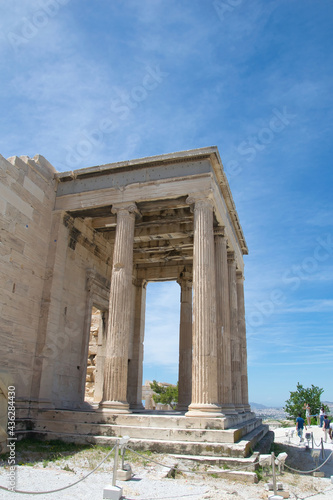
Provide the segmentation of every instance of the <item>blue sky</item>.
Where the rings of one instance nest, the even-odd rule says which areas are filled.
[[[218,145],[250,252],[245,258],[249,385],[250,400],[268,405],[282,405],[298,382],[308,387],[312,384],[325,388],[323,399],[332,400],[333,325],[332,128],[333,39],[332,30],[333,6],[331,0],[251,0],[207,0],[121,0],[23,0],[8,2],[0,1],[0,98],[1,110],[0,151],[3,156],[43,154],[59,171],[207,146]],[[176,283],[148,284],[144,378],[173,382],[177,381],[179,289]]]

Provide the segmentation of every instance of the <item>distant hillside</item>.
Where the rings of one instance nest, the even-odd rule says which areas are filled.
[[[268,407],[264,405],[256,403],[251,402],[249,403],[251,407],[251,408],[256,409],[267,409]]]
[[[333,413],[333,402],[327,401],[322,401],[323,404],[329,407],[330,414],[331,413]]]

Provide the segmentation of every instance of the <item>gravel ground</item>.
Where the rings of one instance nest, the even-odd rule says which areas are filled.
[[[177,474],[175,479],[166,476],[171,467],[177,463],[179,468],[186,470],[193,467],[193,463],[180,461],[165,455],[154,455],[154,460],[168,464],[168,469],[150,461],[149,456],[143,461],[131,464],[134,476],[129,482],[117,481],[117,485],[123,487],[123,498],[127,500],[174,499],[197,500],[201,499],[228,500],[255,500],[266,499],[268,494],[264,484],[272,479],[263,473],[263,479],[257,484],[247,484],[242,482],[212,477],[204,473],[203,468],[197,472]],[[46,491],[56,489],[73,483],[86,475],[92,468],[91,461],[84,455],[84,454],[49,463],[34,461],[33,466],[21,465],[17,466],[16,481],[16,489],[27,491]],[[27,500],[33,497],[52,500],[64,499],[93,500],[102,499],[104,486],[112,483],[112,462],[104,463],[101,471],[97,471],[75,486],[56,493],[35,495],[21,494],[0,490],[0,498]],[[282,482],[285,490],[290,491],[290,498],[298,499],[333,500],[333,485],[330,478],[333,473],[333,458],[324,467],[325,478],[316,477],[291,473],[285,470],[284,474],[278,477],[278,481]],[[305,444],[299,445],[299,439],[294,437],[290,439],[286,435],[286,429],[276,429],[275,434],[275,442],[285,445],[288,454],[287,465],[303,470],[309,470],[315,466],[311,453],[305,449]],[[8,487],[9,471],[3,466],[0,470],[0,485]],[[320,429],[312,427],[310,430],[314,432],[315,441],[319,443],[323,433]],[[332,450],[332,444],[325,444],[326,457]]]

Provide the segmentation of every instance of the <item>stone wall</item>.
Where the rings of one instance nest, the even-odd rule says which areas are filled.
[[[1,361],[1,367],[13,376],[13,383],[17,388],[17,401],[30,399],[33,373],[33,369],[42,294],[45,279],[47,279],[46,266],[50,236],[51,215],[55,201],[55,182],[53,178],[55,170],[43,157],[37,156],[33,159],[26,157],[13,157],[6,160],[0,154],[0,224],[1,228],[0,239],[0,307],[1,321],[0,342],[3,354]]]
[[[64,211],[54,211],[57,182],[54,168],[42,157],[12,157],[7,160],[0,155],[0,277],[1,281],[0,296],[0,311],[1,315],[0,338],[3,353],[1,363],[2,368],[12,376],[16,391],[17,401],[23,408],[36,402],[37,406],[78,407],[84,399],[85,381],[88,353],[89,335],[92,306],[107,309],[108,284],[111,275],[112,245],[101,233],[97,233],[89,224],[89,220],[73,217]],[[93,277],[97,284],[92,292],[87,285],[89,275]]]

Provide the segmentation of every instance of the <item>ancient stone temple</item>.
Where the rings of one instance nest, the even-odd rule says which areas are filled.
[[[58,173],[42,156],[2,158],[0,191],[1,247],[2,366],[16,388],[19,431],[57,437],[65,436],[80,441],[111,440],[125,432],[137,443],[151,448],[158,446],[173,450],[182,443],[182,452],[195,453],[209,440],[211,453],[217,450],[238,449],[237,453],[247,453],[250,446],[265,434],[266,429],[251,411],[248,401],[247,365],[244,296],[244,257],[248,250],[217,147],[211,147]],[[182,291],[179,328],[179,404],[173,415],[155,415],[146,413],[142,404],[142,369],[143,365],[146,285],[149,281],[177,280]],[[95,324],[92,334],[92,314]]]

